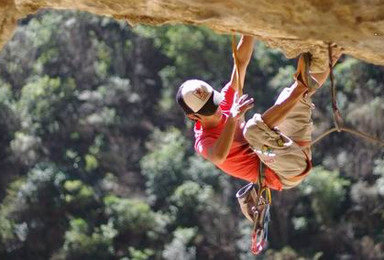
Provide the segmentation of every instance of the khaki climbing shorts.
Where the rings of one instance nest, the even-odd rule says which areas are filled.
[[[292,110],[284,121],[274,129],[270,129],[263,121],[260,114],[255,114],[245,125],[243,133],[245,138],[248,142],[253,150],[257,153],[261,161],[274,171],[279,177],[284,189],[292,188],[298,185],[304,178],[308,174],[311,167],[311,153],[310,146],[301,150],[301,146],[307,144],[311,141],[311,135],[313,127],[311,117],[312,103],[310,98],[302,98]],[[277,103],[282,102],[294,88],[290,87],[283,90],[276,102]]]

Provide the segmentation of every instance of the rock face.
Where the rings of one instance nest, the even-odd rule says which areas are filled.
[[[332,42],[343,48],[343,52],[365,61],[384,66],[384,0],[345,0],[341,1],[327,0],[186,0],[0,0],[0,47],[12,36],[17,20],[42,8],[65,9],[73,9],[85,11],[101,15],[107,15],[119,19],[125,19],[131,24],[148,24],[152,25],[169,24],[186,24],[203,25],[222,33],[230,33],[235,32],[249,34],[266,43],[273,48],[280,48],[288,58],[292,58],[304,51],[310,51],[316,58],[316,64],[321,67],[327,64],[327,43]]]

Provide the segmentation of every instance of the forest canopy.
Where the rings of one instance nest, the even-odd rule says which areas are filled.
[[[186,79],[201,78],[219,90],[229,79],[232,67],[231,39],[230,35],[219,35],[207,28],[182,25],[157,27],[139,26],[132,28],[125,22],[81,12],[46,10],[21,20],[13,37],[0,54],[0,259],[254,259],[250,252],[251,224],[241,215],[235,196],[236,190],[247,183],[228,176],[194,153],[192,126],[174,100],[179,85]],[[274,193],[271,214],[269,248],[259,259],[384,259],[384,149],[348,134],[333,134],[312,148],[314,169],[306,181],[296,189]],[[365,63],[344,55],[334,69],[338,103],[347,125],[384,139],[384,68]],[[254,111],[261,112],[273,104],[278,92],[292,83],[296,61],[286,59],[279,50],[269,48],[261,42],[257,42],[247,74],[245,91],[256,100]],[[316,136],[333,126],[329,81],[314,97],[315,108],[313,117]]]

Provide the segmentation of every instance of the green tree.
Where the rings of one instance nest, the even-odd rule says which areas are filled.
[[[318,223],[328,226],[334,223],[340,213],[340,208],[346,196],[347,188],[350,184],[350,182],[340,177],[336,171],[328,171],[321,167],[315,167],[300,187],[300,191],[305,195],[311,197],[311,207],[315,214]]]
[[[8,84],[2,84],[0,79],[0,147],[3,149],[0,149],[0,167],[2,170],[2,174],[0,174],[0,202],[5,195],[6,185],[14,178],[18,175],[18,169],[20,165],[13,154],[11,144],[12,140],[15,136],[15,132],[21,127],[19,116],[14,112],[13,108],[14,104],[14,100],[12,95],[11,88]]]
[[[129,199],[119,198],[115,196],[108,196],[104,198],[105,209],[105,213],[108,218],[108,222],[117,232],[114,242],[114,247],[116,251],[122,251],[126,255],[137,258],[139,253],[146,255],[151,255],[156,251],[158,256],[161,251],[162,245],[166,240],[166,230],[165,228],[169,221],[169,218],[164,214],[153,211],[147,203],[138,199]]]
[[[154,202],[157,206],[164,207],[166,204],[170,195],[186,178],[184,169],[186,168],[185,156],[188,143],[179,130],[172,128],[166,132],[162,132],[158,130],[155,130],[148,146],[151,152],[141,159],[141,166],[143,174],[147,179],[146,184],[147,194],[150,200]]]
[[[114,255],[115,253],[113,245],[113,239],[117,234],[117,230],[113,228],[111,224],[103,225],[96,227],[92,230],[84,219],[78,218],[70,221],[70,225],[69,229],[65,232],[65,240],[63,246],[62,252],[64,255],[63,259],[114,259]]]
[[[0,209],[0,216],[4,219],[9,219],[1,226],[3,234],[1,244],[5,246],[0,250],[0,256],[7,256],[19,259],[26,255],[34,255],[36,259],[45,259],[51,255],[58,247],[63,238],[64,232],[67,226],[63,212],[65,208],[65,203],[63,199],[62,184],[65,178],[65,174],[52,165],[38,165],[30,170],[25,181],[15,183],[13,187],[5,198]]]

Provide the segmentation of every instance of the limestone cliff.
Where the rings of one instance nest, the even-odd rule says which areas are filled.
[[[91,12],[96,14],[112,16],[118,19],[125,19],[133,25],[141,23],[155,25],[166,24],[191,24],[207,26],[219,32],[228,33],[234,32],[250,34],[267,43],[270,47],[279,48],[290,58],[297,56],[300,52],[310,51],[317,57],[319,66],[326,64],[326,58],[327,42],[332,42],[343,48],[345,53],[365,61],[384,66],[384,0],[345,0],[341,1],[327,0],[168,0],[0,0],[0,46],[3,46],[12,35],[18,19],[44,8],[65,9],[73,9]]]

